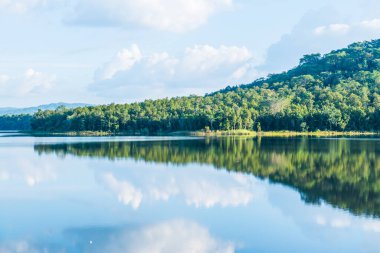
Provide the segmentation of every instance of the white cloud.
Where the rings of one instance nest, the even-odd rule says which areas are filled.
[[[0,85],[4,84],[10,80],[10,77],[8,75],[0,74]]]
[[[318,11],[312,11],[306,14],[293,29],[290,33],[283,36],[278,42],[274,44],[268,49],[266,63],[262,66],[258,67],[259,70],[266,72],[279,72],[290,69],[298,64],[300,58],[305,54],[318,53],[327,53],[330,51],[345,47],[354,42],[376,39],[380,38],[380,19],[367,19],[359,21],[352,21],[348,22],[340,16],[338,12],[331,9],[322,9]]]
[[[100,72],[100,76],[99,78],[103,80],[106,79],[111,79],[117,73],[121,71],[127,71],[131,68],[138,62],[142,59],[142,55],[140,50],[138,46],[135,44],[133,44],[130,49],[123,49],[119,52],[118,52],[116,56],[99,71]]]
[[[197,45],[191,48],[186,48],[185,55],[182,61],[183,66],[183,70],[195,73],[200,72],[204,72],[208,73],[213,71],[217,71],[223,68],[228,67],[232,65],[240,64],[249,60],[252,58],[252,54],[247,48],[243,47],[238,47],[234,46],[230,47],[225,46],[221,46],[217,48],[207,45]]]
[[[46,73],[37,71],[31,68],[30,68],[25,71],[23,75],[17,76],[12,76],[4,74],[0,75],[0,85],[1,89],[0,94],[4,96],[22,97],[27,95],[44,93],[52,89],[56,82],[56,76]]]
[[[54,86],[56,80],[56,76],[52,75],[34,70],[34,69],[31,68],[25,71],[24,78],[22,85],[21,85],[19,90],[21,94],[36,93],[44,92],[48,90]]]
[[[31,9],[38,7],[42,7],[46,6],[51,3],[61,1],[59,0],[0,0],[0,8],[6,9],[12,12],[21,14],[26,12],[30,10]]]
[[[373,29],[377,30],[375,29],[380,29],[380,19],[374,19],[370,20],[365,20],[360,23],[361,26],[365,28]]]
[[[57,10],[62,16],[65,23],[77,25],[104,26],[110,25],[128,27],[135,25],[158,30],[180,33],[195,29],[206,23],[211,16],[217,12],[232,8],[234,0],[194,0],[190,1],[186,0],[109,0],[107,1],[101,0],[6,0],[0,0],[0,10],[5,10],[14,13],[22,14],[33,11],[37,12],[46,11]]]
[[[133,0],[110,0],[106,1],[100,0],[84,0],[80,1],[76,1],[76,5],[71,16],[67,22],[74,23],[93,25],[105,24],[120,25],[126,25],[135,24],[150,28],[167,31],[176,32],[182,32],[194,29],[207,22],[208,18],[213,14],[218,11],[232,6],[233,0],[194,0],[190,1],[186,0],[141,0],[137,1]]]
[[[133,232],[125,232],[113,237],[114,239],[107,243],[102,252],[125,253],[133,252],[134,253],[178,253],[231,253],[235,252],[235,248],[232,243],[220,241],[212,237],[207,229],[194,222],[183,220],[174,220],[150,226],[145,227]]]
[[[323,35],[328,33],[335,34],[340,34],[338,35],[346,34],[350,29],[350,25],[346,24],[329,24],[331,25],[324,26],[320,26],[316,28],[315,27],[314,33],[317,35]]]
[[[353,29],[352,33],[355,35],[360,34],[360,32],[371,33],[377,30],[380,31],[380,19],[373,19],[369,20],[364,20],[358,23],[347,24],[341,23],[331,24],[323,26],[320,26],[314,29],[314,31],[315,35],[319,35],[319,36],[328,34],[341,36],[347,34],[352,29]]]
[[[135,209],[136,209],[140,206],[142,199],[142,193],[131,184],[127,181],[120,181],[111,174],[108,174],[104,175],[104,180],[106,184],[111,190],[117,194],[119,201],[125,205],[130,205]]]
[[[201,94],[225,87],[227,84],[234,85],[252,81],[257,73],[253,71],[254,65],[254,59],[252,54],[246,47],[226,46],[215,47],[208,45],[196,45],[192,47],[186,48],[183,54],[178,56],[173,56],[166,52],[155,53],[147,55],[143,55],[137,45],[133,45],[130,49],[124,49],[120,51],[114,59],[97,70],[95,74],[94,83],[90,85],[90,89],[103,96],[122,96],[125,98],[146,98],[146,90],[149,90],[158,97],[176,95],[178,96],[188,94],[189,90],[196,91]]]

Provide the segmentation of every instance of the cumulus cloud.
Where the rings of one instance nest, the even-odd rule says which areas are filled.
[[[314,33],[317,35],[324,35],[328,33],[337,34],[344,34],[348,32],[350,28],[350,25],[346,24],[329,24],[331,25],[321,26],[315,28]]]
[[[4,84],[11,79],[10,78],[9,76],[4,74],[0,74],[0,85]]]
[[[19,76],[12,76],[4,74],[0,74],[0,87],[2,88],[2,92],[0,92],[0,95],[11,96],[23,96],[27,95],[34,94],[44,93],[50,90],[55,84],[56,80],[56,76],[46,73],[37,71],[31,68],[30,68],[25,71],[23,75]]]
[[[123,49],[110,61],[96,71],[94,81],[90,86],[90,89],[102,95],[116,96],[118,95],[127,98],[146,98],[146,90],[149,90],[158,97],[174,95],[186,95],[190,90],[202,94],[220,88],[224,88],[227,84],[234,85],[252,81],[256,76],[254,69],[254,59],[252,54],[246,47],[226,46],[215,47],[208,45],[197,45],[187,48],[180,56],[173,56],[166,52],[155,53],[145,55],[137,45],[133,45],[128,49]]]
[[[29,11],[34,9],[38,7],[46,7],[55,4],[60,3],[64,0],[0,0],[0,9],[4,9],[9,11],[15,13],[21,14]]]
[[[194,29],[207,22],[208,18],[216,12],[231,7],[233,0],[195,0],[191,1],[183,0],[141,0],[137,1],[131,0],[111,0],[107,1],[99,0],[84,0],[77,1],[71,15],[67,18],[67,22],[74,24],[99,25],[117,25],[128,26],[132,24],[136,24],[145,27],[161,30],[175,32],[182,32]]]
[[[54,75],[52,75],[34,70],[34,69],[30,68],[25,72],[22,84],[20,87],[20,90],[21,94],[36,93],[44,92],[50,89],[54,85],[56,78]]]
[[[365,28],[375,29],[377,29],[375,30],[380,29],[380,19],[374,19],[370,20],[365,20],[360,23],[361,26]]]
[[[354,42],[368,40],[376,39],[380,37],[380,19],[364,19],[360,21],[341,22],[346,19],[341,17],[338,12],[331,9],[322,9],[318,11],[312,11],[306,14],[293,29],[290,33],[286,34],[276,43],[275,43],[268,49],[266,63],[258,68],[259,70],[274,73],[284,71],[297,65],[300,58],[305,54],[318,53],[326,53],[330,51],[344,47]]]
[[[8,12],[20,14],[31,12],[41,12],[41,10],[58,10],[62,18],[64,23],[72,25],[105,26],[120,26],[124,27],[137,26],[159,30],[180,33],[195,29],[200,26],[206,23],[211,16],[217,12],[229,9],[233,6],[233,0],[194,0],[190,1],[184,0],[141,0],[137,1],[131,0],[69,0],[0,0],[0,11],[5,10]]]
[[[340,36],[344,35],[350,31],[352,29],[353,29],[353,33],[358,34],[360,34],[360,32],[368,33],[375,32],[380,32],[380,19],[373,19],[371,20],[364,20],[358,23],[346,24],[342,23],[338,24],[331,24],[323,26],[318,27],[314,29],[314,33],[317,35],[325,35],[329,33],[333,35],[337,35]]]
[[[112,79],[116,73],[120,72],[121,71],[127,71],[142,59],[142,55],[140,50],[138,46],[135,44],[133,44],[130,49],[123,49],[119,52],[117,54],[111,61],[103,66],[99,71],[99,75],[101,75],[96,79]]]
[[[133,232],[126,231],[115,236],[113,236],[113,240],[109,241],[105,247],[100,252],[127,253],[143,253],[147,252],[162,253],[175,253],[179,252],[186,253],[231,253],[235,252],[235,248],[232,243],[220,241],[212,237],[207,229],[200,225],[194,222],[183,220],[174,220],[165,222],[145,227]]]

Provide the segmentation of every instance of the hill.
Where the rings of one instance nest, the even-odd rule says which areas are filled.
[[[88,106],[88,104],[78,103],[51,103],[53,104],[39,105],[41,106],[22,108],[11,108],[13,107],[0,108],[0,130],[31,130],[31,125],[32,115],[40,110],[42,111],[47,110],[55,110],[59,108],[65,108],[72,109],[85,106]]]
[[[9,107],[0,107],[0,115],[12,115],[29,114],[33,114],[37,112],[39,110],[54,110],[58,108],[59,107],[63,106],[70,109],[80,107],[89,106],[89,104],[77,103],[65,103],[59,102],[61,103],[54,103],[43,105],[32,107],[21,108]]]
[[[306,55],[301,59],[299,65],[289,71],[278,74],[273,74],[249,84],[224,89],[204,96],[194,96],[170,98],[155,100],[148,100],[138,103],[115,105],[115,104],[72,109],[60,108],[56,110],[40,111],[33,116],[31,124],[33,130],[42,131],[104,131],[149,134],[161,132],[184,131],[191,131],[203,129],[220,130],[246,129],[259,131],[280,130],[310,131],[323,130],[348,131],[380,131],[380,39],[368,42],[354,43],[346,48],[333,51],[325,55],[316,54]]]

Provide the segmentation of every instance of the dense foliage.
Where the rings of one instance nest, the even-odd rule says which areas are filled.
[[[74,109],[66,109],[62,107],[54,111],[40,111],[34,115],[32,122],[32,129],[42,131],[102,131],[140,133],[151,133],[201,129],[222,130],[247,129],[258,130],[292,130],[301,131],[334,130],[343,131],[358,130],[380,131],[380,40],[370,42],[356,43],[344,49],[338,50],[325,55],[316,54],[304,56],[297,67],[281,74],[271,75],[264,79],[260,79],[250,84],[237,87],[229,87],[223,90],[204,96],[193,96],[151,100],[133,104],[93,106]]]
[[[30,130],[30,123],[32,116],[30,115],[2,115],[4,116],[0,116],[0,130]]]
[[[349,140],[345,139],[335,140],[328,139],[300,138],[216,138],[191,140],[144,142],[118,142],[47,144],[41,144],[35,145],[35,151],[41,154],[49,154],[53,153],[61,157],[68,155],[83,157],[107,158],[112,160],[119,159],[131,159],[180,165],[193,164],[208,164],[220,169],[251,174],[263,179],[268,179],[272,182],[287,185],[299,191],[303,200],[307,203],[318,204],[324,201],[336,207],[348,210],[354,214],[380,217],[380,162],[378,141],[368,140]]]

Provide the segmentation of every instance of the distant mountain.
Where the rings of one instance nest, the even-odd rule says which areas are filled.
[[[44,110],[54,110],[59,107],[63,106],[70,109],[75,108],[81,107],[90,106],[90,104],[78,103],[65,103],[59,102],[61,103],[54,103],[43,105],[32,107],[21,108],[5,107],[0,107],[0,116],[3,115],[10,115],[29,114],[33,114],[39,110],[39,109]]]

